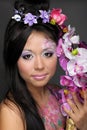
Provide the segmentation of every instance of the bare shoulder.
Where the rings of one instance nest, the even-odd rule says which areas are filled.
[[[6,104],[3,102],[0,104],[0,130],[24,130],[24,126],[22,117],[20,113],[21,113],[17,106],[13,103],[11,101],[7,101]]]

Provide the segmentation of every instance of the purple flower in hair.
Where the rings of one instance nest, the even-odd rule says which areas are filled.
[[[40,14],[40,18],[44,20],[41,22],[45,23],[49,22],[49,12],[48,12],[45,10],[39,10]]]
[[[33,26],[32,25],[37,23],[37,17],[36,16],[31,14],[32,13],[28,13],[27,15],[26,13],[24,20],[24,24],[28,24],[29,26]]]

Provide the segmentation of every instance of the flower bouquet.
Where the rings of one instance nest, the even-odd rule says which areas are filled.
[[[60,84],[65,87],[59,91],[61,107],[62,114],[65,116],[67,116],[67,115],[63,110],[64,105],[69,111],[71,109],[66,101],[68,98],[73,100],[72,97],[71,92],[76,92],[80,102],[83,103],[84,98],[83,94],[83,90],[86,89],[87,85],[87,44],[85,42],[81,42],[80,39],[79,35],[76,35],[75,32],[75,28],[73,27],[71,28],[70,24],[67,28],[66,26],[66,32],[60,40],[59,38],[57,49],[57,55],[59,58],[59,63],[62,68],[65,72],[65,75],[62,75],[60,78]],[[69,129],[70,130],[70,128],[67,128],[67,130]]]
[[[69,104],[67,102],[68,97],[69,99],[73,100],[71,93],[72,92],[76,92],[79,100],[82,104],[84,100],[83,90],[86,89],[87,85],[87,44],[85,42],[81,41],[79,35],[76,35],[75,31],[75,27],[67,26],[64,25],[64,21],[68,18],[67,17],[66,15],[62,13],[62,9],[53,9],[50,14],[50,23],[55,25],[56,24],[60,26],[64,33],[64,35],[59,39],[58,44],[56,51],[56,53],[59,59],[59,63],[62,69],[64,70],[65,74],[61,76],[60,77],[60,84],[65,87],[59,91],[57,93],[55,89],[54,93],[55,95],[59,101],[61,105],[61,111],[63,115],[67,117],[66,126],[66,130],[76,130],[76,128],[72,119],[65,113],[63,108],[65,107],[69,110],[71,110]]]
[[[61,76],[60,77],[60,83],[63,87],[64,85],[63,89],[61,89],[57,94],[56,89],[54,93],[57,98],[59,101],[61,105],[61,111],[63,115],[67,117],[67,118],[66,130],[76,130],[75,124],[74,123],[72,119],[65,113],[63,108],[65,107],[69,110],[71,110],[69,104],[67,102],[68,97],[69,99],[73,100],[71,93],[72,92],[76,92],[79,100],[82,104],[84,100],[83,90],[85,90],[87,86],[87,44],[85,42],[81,41],[79,35],[76,35],[75,30],[75,28],[70,26],[66,26],[65,27],[64,22],[67,18],[67,16],[63,14],[62,13],[62,9],[54,9],[51,11],[50,18],[51,18],[50,21],[51,24],[58,24],[62,29],[64,33],[64,35],[59,39],[58,44],[56,51],[56,53],[59,59],[59,63],[63,70],[64,70],[65,74]]]

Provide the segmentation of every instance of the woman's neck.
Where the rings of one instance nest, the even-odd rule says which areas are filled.
[[[37,88],[33,87],[32,88],[30,87],[29,86],[29,91],[30,91],[33,97],[39,106],[45,105],[48,101],[49,93],[50,93],[47,87],[48,86],[43,86],[45,87],[35,87]]]

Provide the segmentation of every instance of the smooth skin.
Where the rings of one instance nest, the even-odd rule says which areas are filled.
[[[7,105],[3,103],[0,105],[0,130],[24,130],[25,129],[24,126],[25,128],[24,123],[21,117],[21,114],[18,108],[16,107],[18,106],[16,106],[12,103],[10,101],[6,101]]]
[[[49,98],[45,95],[48,95],[48,91],[47,91],[45,86],[53,76],[55,74],[57,63],[57,57],[55,52],[56,50],[56,43],[55,45],[53,41],[46,36],[46,34],[39,32],[33,31],[31,35],[29,37],[27,41],[21,56],[18,61],[18,66],[19,72],[21,76],[25,81],[28,88],[31,92],[34,97],[35,95],[35,100],[37,101],[39,105],[45,102],[45,97],[47,101],[47,98]]]
[[[17,64],[18,66],[19,72],[21,76],[25,81],[28,88],[31,92],[33,96],[39,105],[40,106],[45,105],[48,101],[49,96],[50,94],[48,90],[45,86],[53,76],[56,70],[57,61],[57,57],[55,52],[56,48],[56,44],[43,33],[34,31],[29,37],[27,41],[23,50],[22,54],[18,60]],[[7,105],[6,106],[3,102],[0,109],[0,130],[25,130],[26,123],[25,125],[24,121],[25,121],[19,110],[16,105],[15,105],[9,101],[7,101]],[[11,106],[11,108],[9,107]],[[10,106],[9,105],[10,103]]]

